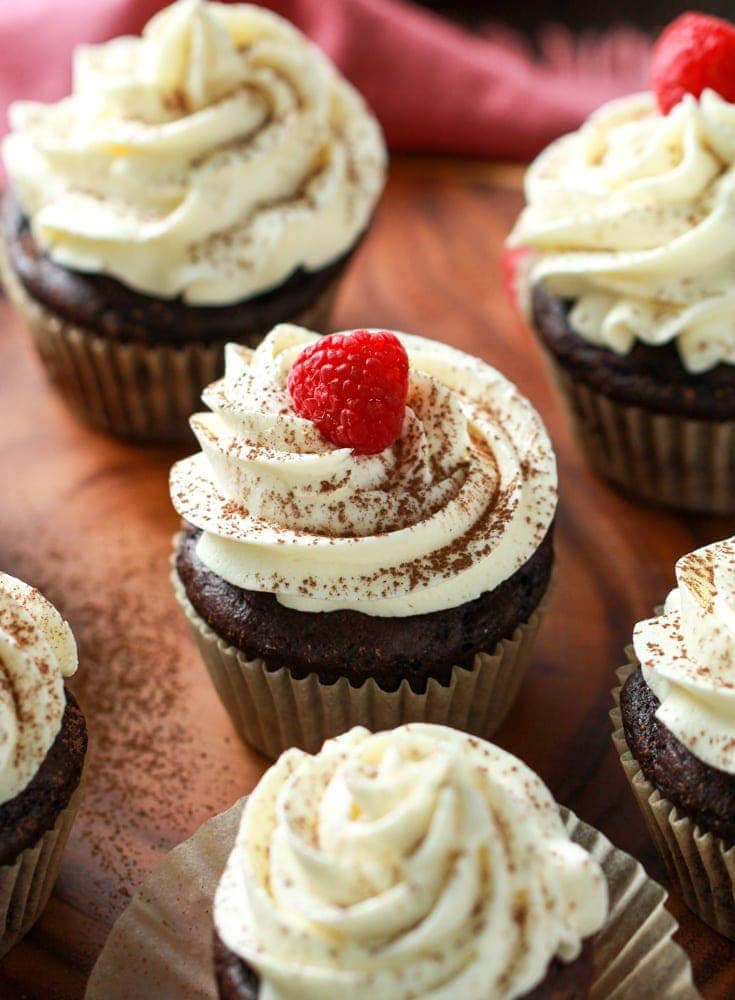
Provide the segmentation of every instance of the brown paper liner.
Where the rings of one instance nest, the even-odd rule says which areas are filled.
[[[49,311],[31,296],[19,280],[0,239],[0,272],[7,295],[25,318],[47,375],[73,411],[83,420],[94,427],[129,440],[161,444],[191,441],[188,418],[201,407],[201,390],[223,374],[225,339],[208,344],[194,343],[160,346],[120,342],[98,335],[83,327],[72,324]],[[296,323],[318,331],[326,331],[340,275],[309,308],[293,316],[284,316],[282,321]],[[248,331],[246,342],[253,347],[268,331]]]
[[[146,881],[115,924],[89,980],[85,1000],[139,1000],[143,997],[154,997],[158,1000],[179,1000],[183,997],[217,1000],[212,960],[212,906],[215,890],[236,835],[245,798],[224,813],[205,823],[191,839],[174,849]],[[671,938],[678,926],[664,906],[666,894],[662,887],[648,878],[638,861],[614,847],[604,836],[563,808],[561,812],[572,840],[585,848],[600,864],[608,883],[610,902],[609,920],[594,940],[594,978],[590,993],[591,1000],[639,1000],[643,997],[661,996],[671,1000],[697,1000],[699,994],[692,983],[690,962]]]
[[[81,799],[83,776],[65,809],[60,812],[53,827],[45,833],[35,845],[22,852],[13,864],[0,866],[0,957],[4,956],[31,928],[45,908],[58,875],[63,853]]]
[[[551,358],[552,367],[570,410],[573,424],[588,460],[598,475],[611,481],[631,495],[648,502],[684,510],[724,514],[735,512],[735,421],[708,421],[663,414],[619,403],[574,378]]]
[[[550,586],[529,620],[519,625],[510,639],[502,640],[491,653],[477,653],[471,670],[454,666],[448,686],[429,678],[425,694],[414,693],[405,679],[395,692],[386,692],[371,678],[356,689],[345,677],[332,684],[323,684],[315,673],[296,680],[287,668],[269,669],[262,659],[249,660],[241,651],[222,640],[194,610],[174,565],[170,580],[214,685],[242,740],[273,760],[291,745],[315,754],[326,740],[360,724],[375,732],[410,722],[428,722],[447,725],[486,738],[497,730],[518,694],[543,617],[548,605]]]
[[[658,852],[664,864],[673,887],[690,909],[706,923],[728,938],[735,940],[735,846],[728,849],[722,839],[701,830],[697,824],[669,800],[646,778],[632,754],[625,737],[619,705],[621,688],[627,679],[639,666],[632,645],[625,650],[629,662],[616,672],[620,683],[612,692],[616,707],[610,713],[614,729],[613,737],[624,771]]]

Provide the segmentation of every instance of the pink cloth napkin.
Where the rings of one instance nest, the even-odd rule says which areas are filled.
[[[382,122],[392,150],[453,153],[522,160],[530,158],[554,137],[578,126],[588,113],[607,99],[647,87],[648,42],[633,29],[623,29],[602,39],[574,40],[563,28],[551,29],[544,36],[541,59],[536,61],[518,37],[501,28],[492,28],[475,35],[404,0],[270,0],[263,4],[289,18],[327,52],[348,78],[363,92]],[[152,14],[166,4],[157,0],[32,0],[0,4],[0,101],[3,124],[8,103],[19,98],[56,100],[70,91],[70,55],[76,43],[101,41],[120,34],[138,33]]]

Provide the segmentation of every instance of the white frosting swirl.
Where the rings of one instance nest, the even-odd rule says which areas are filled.
[[[676,565],[677,588],[667,598],[663,615],[637,624],[634,631],[634,647],[646,682],[661,703],[655,715],[691,752],[706,764],[735,775],[735,538],[729,538],[697,550],[681,558]]]
[[[356,91],[336,71],[323,54],[285,20],[256,6],[181,0],[154,16],[140,38],[122,37],[99,46],[81,46],[75,51],[73,95],[53,105],[18,101],[10,109],[11,132],[2,148],[10,180],[31,222],[34,236],[56,262],[76,270],[108,273],[138,291],[164,298],[181,294],[188,303],[206,305],[236,302],[281,284],[295,269],[318,270],[347,252],[366,227],[384,181],[386,153],[379,126]]]
[[[35,775],[59,732],[66,705],[63,678],[74,673],[77,667],[76,644],[70,629],[57,610],[35,589],[11,576],[0,573],[0,804],[12,799],[24,789]]]
[[[582,940],[601,928],[607,913],[607,885],[598,864],[567,836],[554,800],[541,780],[519,760],[495,746],[447,727],[412,724],[372,735],[360,727],[328,742],[316,756],[289,749],[264,776],[246,805],[237,839],[216,894],[214,923],[224,943],[260,973],[260,1000],[322,1000],[330,996],[366,1000],[455,1000],[459,997],[496,999],[522,996],[542,980],[554,955],[568,962],[578,956]]]
[[[301,418],[291,409],[286,380],[295,358],[317,335],[286,323],[275,328],[256,350],[228,345],[225,378],[206,389],[203,398],[214,413],[197,415],[190,421],[203,451],[173,466],[170,492],[178,514],[204,531],[196,549],[203,563],[234,586],[276,594],[281,603],[307,612],[352,608],[377,616],[404,616],[458,606],[497,586],[530,559],[546,533],[556,509],[556,468],[552,448],[537,412],[501,374],[478,360],[432,340],[398,334],[410,357],[409,394],[402,433],[397,442],[377,455],[356,455],[327,441],[311,422]]]
[[[660,115],[652,93],[639,94],[603,105],[578,131],[553,143],[531,166],[526,177],[527,204],[510,238],[511,245],[535,247],[537,254],[530,271],[531,282],[542,282],[552,295],[576,300],[570,315],[571,326],[586,340],[625,355],[637,341],[658,346],[675,340],[684,366],[691,373],[703,372],[722,362],[735,363],[735,106],[707,89],[698,100],[688,94],[667,116]]]

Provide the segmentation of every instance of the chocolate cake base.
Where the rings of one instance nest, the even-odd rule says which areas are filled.
[[[53,827],[59,814],[66,808],[81,779],[87,744],[87,731],[84,717],[73,695],[66,690],[66,706],[59,732],[35,776],[22,792],[0,806],[0,865],[11,865],[21,852],[35,845],[45,833]]]
[[[545,979],[526,996],[527,1000],[583,1000],[588,997],[593,975],[593,946],[590,940],[584,942],[580,955],[574,962],[567,964],[555,959],[550,964]],[[256,972],[244,961],[224,944],[215,929],[213,950],[215,971],[220,1000],[257,1000],[259,993],[259,979]]]
[[[664,796],[693,819],[701,829],[723,839],[727,848],[735,844],[735,777],[705,764],[691,753],[654,715],[661,703],[646,683],[640,668],[630,675],[621,691],[620,704],[623,727],[630,750],[644,775]]]
[[[344,675],[355,688],[371,677],[384,691],[396,691],[404,677],[416,693],[424,693],[429,677],[448,685],[453,666],[470,668],[477,651],[491,651],[502,639],[511,637],[519,624],[529,620],[548,587],[553,561],[553,524],[532,557],[502,584],[473,601],[443,611],[397,618],[371,616],[354,610],[309,613],[283,607],[273,594],[244,590],[230,584],[203,565],[195,550],[201,531],[187,524],[180,535],[175,564],[190,603],[213,631],[251,659],[261,658],[271,670],[285,667],[296,679],[315,673],[323,684],[331,684]]]
[[[616,402],[656,412],[693,419],[723,421],[735,419],[735,366],[722,364],[700,374],[689,373],[683,366],[675,343],[653,346],[637,342],[627,355],[619,355],[609,349],[592,344],[575,332],[568,319],[573,303],[550,296],[542,285],[535,285],[532,294],[532,312],[534,326],[540,338],[557,363],[574,378]]]
[[[219,306],[192,306],[180,298],[163,299],[143,294],[106,275],[75,271],[54,262],[38,245],[16,197],[10,191],[3,199],[0,223],[10,263],[26,291],[50,312],[64,320],[102,337],[125,343],[156,345],[197,343],[208,344],[231,341],[254,346],[273,326],[305,311],[320,299],[343,272],[364,234],[360,236],[352,248],[326,267],[310,272],[299,269],[275,289],[231,305]]]

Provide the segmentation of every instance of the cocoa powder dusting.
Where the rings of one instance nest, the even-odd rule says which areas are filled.
[[[28,531],[20,525],[0,552],[3,568],[34,583],[56,605],[72,626],[79,649],[79,672],[66,682],[76,695],[88,722],[89,740],[85,794],[64,862],[84,871],[84,877],[72,879],[66,891],[75,906],[94,919],[106,923],[115,918],[145,876],[157,865],[163,853],[192,833],[205,820],[251,789],[262,768],[243,750],[218,702],[174,599],[168,579],[171,529],[162,516],[154,527],[144,516],[130,515],[114,527],[98,524],[85,536],[63,524]],[[161,476],[161,489],[165,494],[165,476]]]

